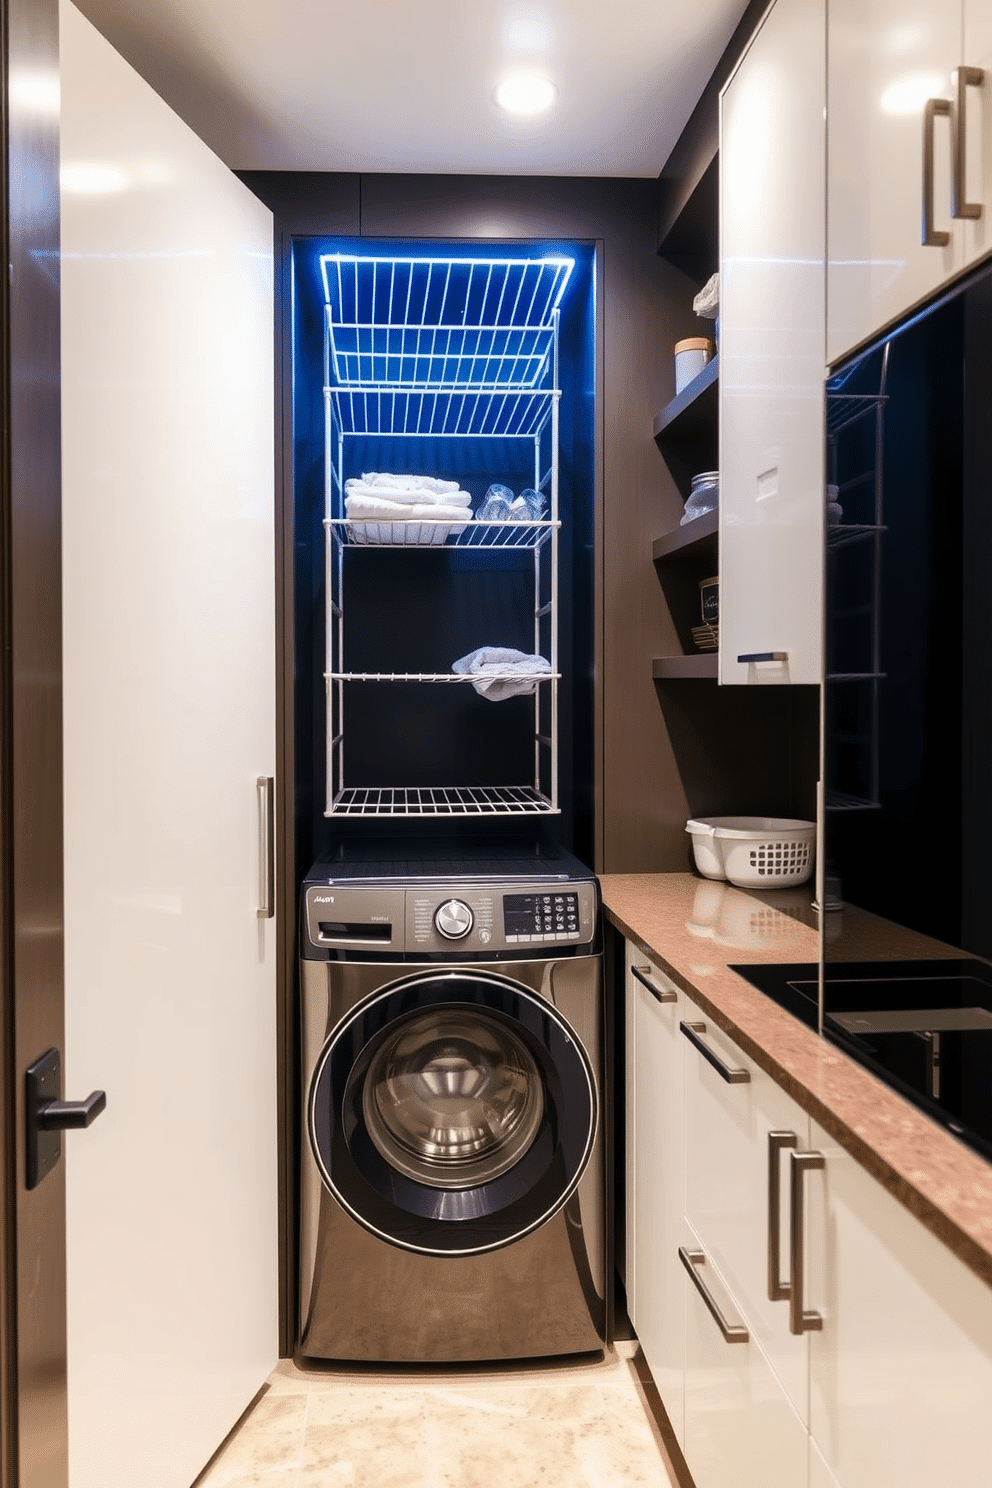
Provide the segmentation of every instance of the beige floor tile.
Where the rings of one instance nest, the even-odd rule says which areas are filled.
[[[490,1386],[483,1383],[473,1389],[444,1390],[433,1389],[426,1392],[427,1405],[448,1405],[461,1410],[477,1410],[483,1414],[523,1419],[527,1418],[574,1423],[603,1413],[604,1401],[598,1385],[564,1381],[557,1386],[543,1381],[532,1386],[510,1385],[503,1382]]]
[[[215,1478],[210,1474],[197,1480],[196,1488],[212,1488],[215,1484],[220,1488],[249,1488],[299,1488],[299,1468],[293,1467],[288,1469],[254,1470],[244,1473],[240,1472],[232,1477]]]
[[[552,1488],[560,1483],[565,1488],[577,1488],[578,1482],[574,1474],[573,1429],[565,1424],[522,1416],[507,1416],[445,1405],[428,1414],[426,1440],[432,1467],[431,1488],[508,1488]]]
[[[367,1367],[307,1371],[283,1360],[271,1376],[269,1393],[261,1399],[198,1488],[444,1488],[607,1488],[670,1488],[670,1481],[636,1384],[630,1346],[601,1357],[545,1364],[488,1368],[388,1371]]]
[[[270,1476],[277,1473],[285,1476],[301,1466],[308,1399],[307,1395],[278,1395],[270,1392],[260,1399],[221,1451],[209,1470],[199,1482],[196,1488],[235,1488],[247,1483],[264,1482],[271,1488],[295,1488],[295,1484],[276,1482]]]
[[[343,1383],[336,1389],[323,1389],[311,1393],[307,1412],[307,1436],[315,1427],[335,1425],[363,1427],[381,1425],[386,1428],[394,1424],[419,1420],[424,1412],[424,1393],[418,1385],[408,1387],[387,1385],[376,1388],[367,1386],[355,1388]]]
[[[397,1417],[386,1414],[362,1423],[347,1421],[313,1425],[307,1430],[299,1488],[309,1488],[309,1482],[348,1485],[357,1488],[426,1488],[424,1445],[425,1439],[423,1415]]]

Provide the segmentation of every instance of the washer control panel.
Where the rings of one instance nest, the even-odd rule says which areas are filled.
[[[418,885],[308,884],[304,900],[305,954],[354,955],[360,959],[413,953],[457,957],[587,950],[597,938],[598,893],[596,882],[555,881],[506,883],[455,882]]]
[[[569,890],[503,895],[503,927],[506,940],[511,944],[537,940],[580,939],[580,925],[579,898],[577,891]]]

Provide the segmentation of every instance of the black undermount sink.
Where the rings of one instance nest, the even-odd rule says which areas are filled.
[[[987,1159],[992,1160],[992,966],[970,958],[933,961],[892,961],[829,963],[826,968],[824,1029],[830,1040],[932,1116]],[[817,966],[813,963],[733,965],[735,971],[811,1028],[817,1028]]]

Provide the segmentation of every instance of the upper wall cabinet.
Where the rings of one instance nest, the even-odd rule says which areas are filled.
[[[987,0],[964,0],[963,6],[943,0],[830,0],[828,79],[828,360],[833,362],[914,307],[970,263],[992,250],[992,19]]]
[[[724,683],[820,683],[822,673],[822,585],[824,520],[823,425],[824,322],[824,116],[825,30],[824,0],[779,0],[769,11],[721,96],[720,505],[720,680]]]

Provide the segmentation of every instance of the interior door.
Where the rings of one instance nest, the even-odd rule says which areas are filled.
[[[105,1087],[108,1108],[66,1164],[70,1488],[187,1488],[265,1380],[277,1356],[277,1228],[274,919],[263,917],[270,894],[263,782],[273,775],[274,723],[272,216],[157,97],[71,4],[61,4],[64,727],[65,731],[66,1082],[71,1089]]]

